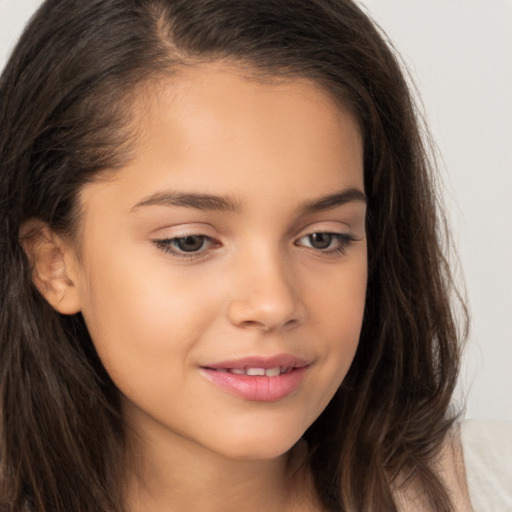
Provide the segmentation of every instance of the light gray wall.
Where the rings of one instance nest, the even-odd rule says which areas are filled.
[[[466,417],[490,417],[512,420],[512,1],[505,0],[364,0],[364,4],[377,22],[383,27],[404,58],[420,91],[429,125],[443,157],[441,165],[447,190],[446,199],[466,283],[472,317],[472,328],[461,378],[459,396],[469,391]]]
[[[421,93],[428,121],[443,157],[441,165],[447,191],[446,198],[465,278],[472,315],[472,330],[463,367],[459,397],[468,392],[467,417],[488,417],[512,420],[512,0],[364,0],[363,4],[388,34],[402,54]],[[39,0],[0,0],[0,68],[6,58],[25,22],[39,4]]]

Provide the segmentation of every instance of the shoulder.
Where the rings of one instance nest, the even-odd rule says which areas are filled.
[[[433,462],[433,466],[448,492],[452,502],[454,512],[512,512],[512,423],[487,420],[466,420],[454,425],[445,437],[439,452]],[[430,506],[422,499],[423,495],[422,490],[411,485],[397,496],[400,512],[414,512],[431,510]]]
[[[464,467],[463,452],[460,440],[459,424],[456,424],[448,431],[436,455],[432,461],[432,468],[436,473],[448,494],[452,503],[453,512],[473,512],[467,486]],[[432,512],[432,506],[427,497],[423,485],[416,480],[412,479],[395,496],[399,512]]]
[[[450,496],[454,512],[512,512],[512,423],[490,420],[465,420],[454,425],[447,434],[435,459],[433,465]],[[410,486],[396,490],[395,495],[400,512],[425,512],[432,509],[424,499],[421,487],[416,487],[413,481]]]
[[[512,511],[512,423],[490,420],[465,420],[460,425],[460,440],[462,449],[467,486],[474,512],[494,511],[498,512]]]

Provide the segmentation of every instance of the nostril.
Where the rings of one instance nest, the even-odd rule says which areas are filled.
[[[238,327],[250,329],[258,329],[264,332],[268,332],[278,329],[290,329],[295,327],[301,323],[296,307],[285,309],[277,310],[250,308],[235,304],[232,304],[228,316],[230,322]]]

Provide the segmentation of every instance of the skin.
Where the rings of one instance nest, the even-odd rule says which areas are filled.
[[[80,194],[82,213],[79,243],[64,240],[49,232],[48,259],[54,266],[42,265],[34,280],[49,301],[62,313],[81,311],[102,362],[120,391],[128,438],[126,501],[132,511],[200,510],[205,511],[320,510],[311,490],[307,468],[301,467],[301,436],[326,406],[347,373],[357,348],[363,315],[367,279],[366,202],[360,198],[306,212],[303,205],[350,189],[364,195],[362,138],[355,119],[318,86],[307,80],[260,81],[243,77],[239,69],[216,63],[188,68],[141,91],[135,103],[133,121],[138,136],[130,163],[120,171],[85,186]],[[218,388],[201,372],[201,367],[216,362],[251,356],[269,356],[288,352],[310,364],[297,390],[282,399],[270,402],[247,400]],[[166,204],[161,198],[170,191],[220,196],[232,200],[232,207],[223,210]],[[183,256],[169,240],[191,235],[208,237],[198,251]],[[334,233],[327,248],[312,246],[312,233]]]

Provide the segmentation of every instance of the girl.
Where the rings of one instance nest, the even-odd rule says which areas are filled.
[[[1,382],[0,511],[233,511],[320,511],[470,510],[461,454],[449,406],[457,376],[460,338],[451,306],[452,280],[441,250],[442,220],[412,102],[399,66],[380,33],[350,0],[93,0],[47,0],[34,17],[12,55],[0,82],[0,173],[1,264],[0,345]]]

